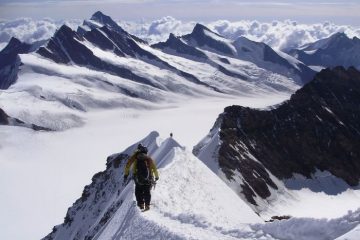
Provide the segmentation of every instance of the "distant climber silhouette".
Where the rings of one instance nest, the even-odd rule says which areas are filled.
[[[150,210],[151,194],[151,190],[152,186],[156,184],[156,182],[159,178],[158,172],[154,161],[151,157],[147,155],[148,151],[147,147],[146,147],[141,144],[139,144],[136,150],[133,155],[129,159],[125,167],[124,182],[127,182],[128,177],[131,165],[133,165],[133,175],[135,183],[135,194],[138,207],[142,210]],[[155,181],[153,180],[155,176]]]

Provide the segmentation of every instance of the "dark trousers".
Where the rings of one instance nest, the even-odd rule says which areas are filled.
[[[151,186],[152,185],[145,185],[135,184],[135,193],[137,204],[140,205],[145,203],[145,205],[150,205],[151,197],[151,192],[150,194]]]

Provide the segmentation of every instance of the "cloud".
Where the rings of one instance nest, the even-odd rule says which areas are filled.
[[[220,20],[206,23],[209,28],[223,36],[234,40],[240,36],[244,36],[255,41],[264,42],[272,47],[276,49],[285,49],[297,47],[329,36],[337,32],[345,32],[349,37],[360,36],[360,29],[353,26],[345,25],[339,25],[328,22],[312,24],[305,24],[290,20],[265,22],[245,20],[241,21],[236,21]],[[126,30],[153,43],[160,41],[165,41],[168,37],[169,33],[173,33],[176,35],[183,35],[191,32],[196,22],[187,22],[181,21],[172,17],[167,17],[151,22],[129,23],[131,22],[120,22]]]
[[[349,37],[360,36],[360,28],[347,25],[339,25],[328,22],[312,24],[305,24],[290,20],[266,22],[245,20],[239,21],[218,20],[216,21],[205,23],[209,28],[228,38],[233,39],[244,36],[252,40],[264,42],[276,49],[285,49],[292,48],[327,37],[337,32],[345,32]],[[34,20],[30,18],[21,18],[16,20],[0,22],[0,49],[9,41],[12,36],[16,37],[25,42],[32,42],[45,39],[49,39],[61,25],[65,23],[74,29],[83,22],[79,20],[56,21],[51,19]],[[173,17],[167,16],[154,21],[147,21],[143,20],[138,22],[120,21],[119,24],[126,30],[133,34],[153,43],[166,40],[171,32],[177,35],[183,35],[191,32],[196,23],[193,21],[183,21]]]
[[[236,39],[240,36],[244,36],[255,41],[264,42],[277,49],[285,49],[297,47],[310,42],[313,42],[320,39],[325,38],[337,32],[345,32],[350,38],[355,36],[360,37],[360,28],[356,28],[352,26],[344,25],[338,25],[328,22],[312,24],[304,24],[289,20],[283,21],[264,22],[250,21],[239,21],[235,22],[223,21],[218,21],[207,24],[209,27],[224,36],[232,39]]]
[[[41,40],[49,39],[62,24],[66,23],[70,27],[74,28],[82,22],[79,20],[57,21],[50,19],[34,20],[30,18],[21,18],[10,21],[4,21],[0,22],[0,48],[12,38],[10,37],[15,37],[25,42],[29,43]]]
[[[162,41],[166,41],[170,33],[177,35],[183,35],[191,32],[197,22],[190,21],[186,22],[174,18],[170,16],[167,16],[157,20],[145,22],[145,21],[138,22],[120,21],[119,24],[127,31],[137,36],[146,40],[151,43],[154,43]]]

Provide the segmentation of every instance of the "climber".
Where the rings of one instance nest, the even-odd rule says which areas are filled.
[[[125,167],[124,182],[126,184],[129,173],[131,165],[133,165],[133,176],[135,183],[135,194],[137,205],[141,210],[146,211],[150,209],[151,194],[150,191],[153,184],[156,184],[156,182],[159,178],[158,172],[155,164],[152,158],[147,155],[148,149],[140,143],[133,155],[129,159]],[[155,175],[155,181],[153,180]]]

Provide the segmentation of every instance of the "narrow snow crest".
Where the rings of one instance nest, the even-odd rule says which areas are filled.
[[[152,194],[152,203],[150,212],[142,213],[137,209],[134,196],[134,182],[130,183],[123,191],[127,189],[127,195],[121,194],[124,201],[112,218],[95,239],[149,239],[153,237],[161,239],[235,239],[238,235],[251,230],[248,224],[255,223],[261,223],[262,219],[255,214],[230,188],[203,163],[172,138],[168,138],[157,147],[150,147],[149,155],[157,162],[160,178]],[[141,141],[149,146],[156,146],[158,133],[154,132]],[[136,144],[131,147],[124,151],[131,152]]]

